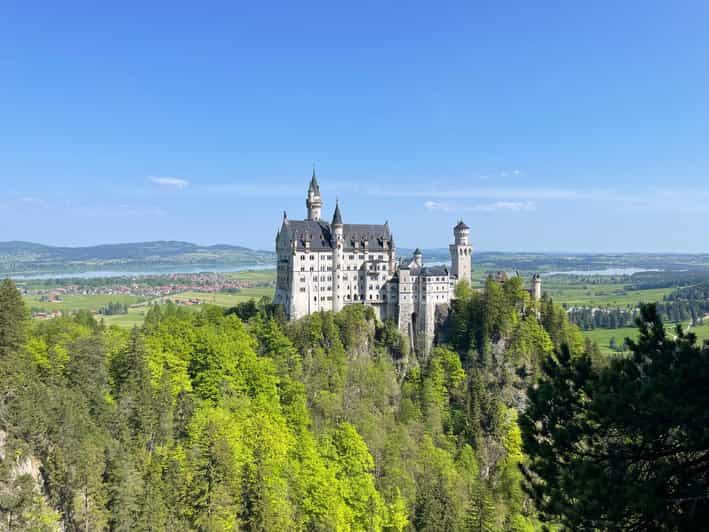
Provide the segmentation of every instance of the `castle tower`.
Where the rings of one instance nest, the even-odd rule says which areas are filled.
[[[323,204],[320,194],[319,186],[317,181],[314,166],[313,168],[313,172],[306,200],[307,214],[307,220],[319,221],[321,217],[321,212]]]
[[[457,277],[458,282],[465,281],[471,283],[471,272],[472,268],[471,263],[472,247],[469,243],[469,237],[470,229],[461,219],[454,228],[454,243],[449,246],[451,258],[451,273]]]
[[[537,273],[532,276],[532,295],[534,300],[537,301],[541,300],[542,293],[541,288],[541,276]]]
[[[339,206],[339,201],[336,201],[336,206],[331,226],[332,227],[333,247],[332,292],[333,310],[338,313],[342,308],[344,304],[344,284],[341,278],[341,272],[344,259],[344,228],[341,213]]]
[[[423,265],[423,256],[421,250],[417,247],[413,254],[414,260],[415,263],[418,268],[421,268]]]

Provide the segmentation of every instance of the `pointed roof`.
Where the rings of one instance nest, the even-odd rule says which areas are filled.
[[[422,254],[421,250],[417,247],[414,251],[413,254],[414,256],[418,255],[422,255]]]
[[[316,178],[315,167],[313,164],[313,171],[309,187],[309,192],[311,192],[315,195],[319,196],[320,194],[319,186]]]
[[[333,225],[342,225],[343,223],[342,221],[342,217],[339,205],[339,200],[336,200],[336,207],[334,213],[332,224]]]
[[[461,219],[458,223],[454,228],[456,230],[458,230],[469,229],[469,228]]]

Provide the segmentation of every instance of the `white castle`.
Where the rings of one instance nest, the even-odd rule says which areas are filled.
[[[411,259],[397,261],[393,235],[388,224],[345,224],[337,201],[331,224],[321,220],[323,203],[314,170],[306,199],[307,220],[289,220],[284,212],[282,224],[276,238],[277,268],[277,282],[274,302],[283,305],[287,317],[291,320],[319,311],[340,311],[345,305],[364,304],[372,307],[380,320],[393,320],[414,346],[428,352],[433,340],[436,313],[447,309],[459,282],[470,282],[472,247],[469,242],[470,228],[461,220],[454,228],[454,242],[449,246],[452,266],[424,266],[421,250],[416,249]]]

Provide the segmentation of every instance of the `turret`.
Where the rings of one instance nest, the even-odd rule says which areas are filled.
[[[344,228],[338,199],[336,205],[331,225],[333,232],[333,253],[332,292],[333,310],[337,312],[342,309],[344,302],[344,292],[341,276],[341,271],[344,258]]]
[[[420,269],[423,265],[423,258],[421,250],[417,247],[413,254],[415,263]]]
[[[320,194],[319,186],[316,178],[315,169],[313,167],[313,172],[309,187],[308,194],[306,199],[307,215],[307,219],[310,220],[319,221],[321,217],[321,212],[323,207],[323,203]]]
[[[537,273],[532,276],[532,296],[535,301],[541,300],[542,293],[541,288],[541,276]]]
[[[461,220],[460,220],[454,228],[454,232],[455,242],[456,245],[463,245],[467,246],[469,243],[469,238],[470,230],[468,226]]]
[[[449,246],[451,258],[451,273],[457,278],[458,282],[465,281],[471,283],[471,275],[472,267],[471,263],[472,247],[469,242],[470,229],[461,219],[454,228],[454,243]]]
[[[332,225],[336,232],[339,230],[339,232],[343,232],[343,226],[342,217],[339,205],[339,200],[336,200],[336,206],[333,217]]]

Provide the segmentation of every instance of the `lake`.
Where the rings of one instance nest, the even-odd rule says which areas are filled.
[[[229,265],[225,266],[210,266],[198,265],[169,267],[162,269],[157,269],[146,271],[131,271],[109,270],[91,271],[64,273],[52,273],[32,274],[32,273],[17,275],[10,274],[9,277],[15,280],[71,279],[71,278],[84,279],[91,279],[115,277],[134,277],[158,275],[177,274],[216,273],[222,273],[246,271],[261,270],[270,270],[275,269],[275,263],[273,264],[257,264],[238,266]]]

